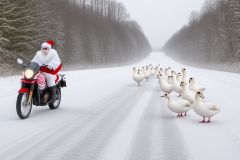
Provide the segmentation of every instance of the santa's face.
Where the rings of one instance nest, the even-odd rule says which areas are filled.
[[[48,55],[50,49],[47,47],[43,47],[42,49],[41,47],[41,51],[44,55]]]

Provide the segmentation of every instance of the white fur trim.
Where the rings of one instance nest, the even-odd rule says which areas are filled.
[[[40,66],[43,65],[43,64],[52,66],[54,70],[61,64],[61,61],[56,50],[52,49],[51,49],[47,55],[42,54],[42,52],[40,51],[37,52],[35,56],[32,60],[32,62],[35,62],[39,64]]]
[[[45,42],[41,45],[41,48],[47,48],[51,49],[51,45]]]

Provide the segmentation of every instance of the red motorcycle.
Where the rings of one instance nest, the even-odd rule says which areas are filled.
[[[66,84],[65,75],[60,75],[62,74],[57,75],[56,84],[56,88],[55,86],[57,97],[55,101],[50,101],[51,99],[51,92],[49,88],[47,87],[46,80],[43,74],[41,73],[39,64],[34,62],[26,63],[24,62],[20,59],[16,60],[20,66],[25,68],[25,70],[23,73],[23,77],[21,80],[21,88],[19,91],[16,104],[16,110],[19,117],[19,118],[24,119],[28,118],[30,114],[32,109],[32,105],[39,106],[44,106],[48,105],[50,109],[57,109],[59,106],[61,102],[61,88],[66,87]]]

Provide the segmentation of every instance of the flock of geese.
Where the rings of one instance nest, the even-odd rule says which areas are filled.
[[[146,66],[138,68],[139,67],[133,67],[133,80],[137,82],[138,86],[144,81],[148,81],[148,79],[152,77],[156,77],[159,83],[161,90],[165,94],[160,97],[165,97],[167,100],[167,105],[169,110],[177,114],[177,117],[183,117],[187,115],[187,112],[193,109],[196,114],[200,115],[204,119],[200,123],[210,123],[210,119],[215,115],[221,111],[215,104],[211,103],[204,102],[204,96],[205,88],[198,85],[196,82],[195,78],[191,77],[187,74],[187,71],[184,67],[179,74],[169,67],[164,69],[158,65],[154,67],[151,64]],[[178,100],[169,95],[174,92],[177,93],[179,98]],[[205,119],[208,118],[208,120]]]

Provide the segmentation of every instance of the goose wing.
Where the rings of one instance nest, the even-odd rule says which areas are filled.
[[[189,101],[182,99],[178,101],[178,104],[185,107],[191,107],[191,103]]]
[[[220,110],[217,106],[212,103],[205,103],[204,106],[205,107],[209,110],[216,111],[220,111]]]

